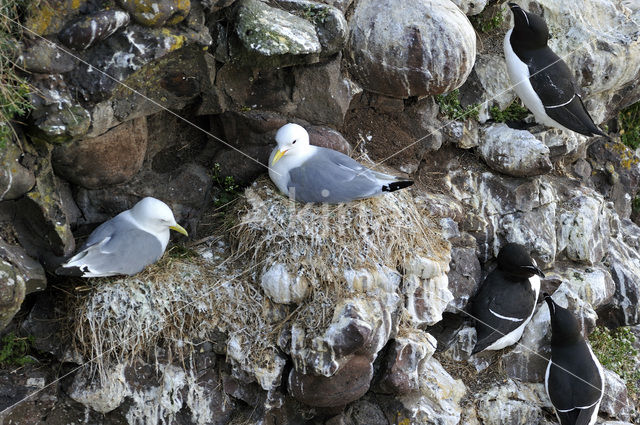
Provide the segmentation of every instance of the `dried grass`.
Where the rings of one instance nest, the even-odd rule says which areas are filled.
[[[307,335],[321,335],[331,321],[334,307],[339,300],[350,295],[346,284],[344,270],[375,269],[378,264],[402,271],[403,263],[417,255],[442,261],[448,254],[448,247],[425,212],[419,210],[410,193],[402,191],[376,198],[340,205],[305,205],[292,203],[277,192],[267,178],[259,180],[246,190],[244,197],[229,215],[238,219],[231,220],[226,231],[229,248],[220,254],[218,261],[206,261],[200,257],[176,258],[167,255],[159,262],[132,278],[93,280],[95,288],[76,304],[75,337],[78,350],[88,359],[96,359],[97,370],[103,371],[107,362],[128,362],[136,356],[152,353],[160,346],[182,356],[210,337],[211,332],[223,332],[239,341],[249,364],[268,367],[275,351],[277,338],[283,327],[292,322],[304,327]],[[260,286],[261,274],[275,261],[284,264],[292,275],[300,274],[306,277],[313,290],[300,305],[285,306],[272,303],[264,294]]]

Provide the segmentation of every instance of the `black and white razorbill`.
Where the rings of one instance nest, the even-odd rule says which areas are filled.
[[[602,367],[588,344],[581,335],[575,316],[566,309],[558,306],[548,294],[544,294],[550,312],[552,333],[551,346],[551,357],[546,370],[545,379],[545,388],[557,415],[560,425],[592,425],[596,423],[599,407],[603,396],[604,386],[604,377]]]
[[[561,129],[574,131],[588,136],[599,135],[609,137],[597,127],[583,104],[577,85],[567,64],[547,46],[549,31],[543,18],[524,10],[515,3],[508,3],[514,17],[514,27],[507,32],[504,41],[504,50],[508,73],[515,90],[525,105],[534,115],[538,123]]]
[[[544,277],[543,273],[537,266],[536,262],[530,256],[524,246],[514,243],[510,243],[501,248],[497,258],[497,267],[486,277],[472,301],[471,311],[476,321],[477,341],[472,354],[485,350],[499,350],[515,343],[520,339],[525,327],[533,315],[537,301],[540,288],[540,277]]]

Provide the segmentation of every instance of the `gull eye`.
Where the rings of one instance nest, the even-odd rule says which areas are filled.
[[[298,141],[296,140],[295,140],[291,143],[294,144]]]

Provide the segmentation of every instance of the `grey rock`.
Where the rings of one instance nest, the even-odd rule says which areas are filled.
[[[342,11],[335,7],[325,4],[313,1],[305,0],[283,0],[278,2],[278,6],[289,11],[294,11],[301,16],[313,23],[316,28],[318,39],[322,47],[321,56],[330,56],[340,51],[344,46],[348,31],[347,22]]]
[[[468,16],[476,15],[482,12],[487,4],[487,0],[452,0],[455,5],[457,6]]]
[[[83,16],[72,21],[58,34],[58,39],[68,47],[78,50],[84,50],[90,47],[94,44],[103,40],[110,36],[118,30],[128,24],[130,19],[128,13],[118,10],[105,10],[94,14]]]
[[[322,2],[326,4],[328,4],[339,9],[340,10],[344,13],[346,12],[349,7],[353,2],[353,0],[323,0]]]
[[[464,121],[451,121],[443,128],[443,132],[449,141],[455,143],[459,148],[466,149],[470,149],[479,146],[479,130],[477,122],[474,120],[466,120]]]
[[[504,124],[496,124],[483,129],[479,151],[482,158],[488,166],[502,173],[517,177],[527,177],[545,174],[553,168],[549,156],[549,148],[527,131],[515,130],[510,128]]]
[[[471,75],[470,82],[477,79],[477,83],[480,88],[476,102],[480,103],[479,116],[479,120],[482,124],[491,118],[489,111],[490,106],[495,106],[502,110],[506,109],[516,98],[516,94],[511,85],[507,72],[506,63],[502,57],[494,54],[484,53],[479,53],[474,66],[474,70]]]
[[[50,412],[59,401],[60,393],[54,385],[46,385],[56,378],[50,369],[43,368],[41,364],[28,364],[22,367],[6,371],[0,377],[0,396],[5,407],[0,415],[0,419],[3,423],[28,424],[41,423],[50,416],[42,412]],[[28,396],[32,403],[20,403]]]
[[[190,0],[119,0],[119,4],[141,25],[152,27],[157,27],[174,25],[182,21],[189,14],[191,5]]]
[[[600,407],[600,412],[605,413],[608,417],[618,419],[622,421],[628,421],[631,419],[632,403],[628,396],[626,384],[617,374],[607,369],[604,369],[605,384],[604,393]]]
[[[122,124],[95,138],[86,139],[66,145],[58,146],[53,150],[52,159],[53,166],[56,173],[76,184],[89,189],[96,189],[127,182],[140,170],[145,156],[147,144],[147,120],[143,117]]]
[[[406,394],[410,392],[419,390],[420,386],[419,372],[421,364],[434,354],[436,347],[436,340],[426,332],[417,329],[400,336],[396,337],[389,346],[379,374],[378,381],[375,388],[377,392],[400,394]]]
[[[502,383],[489,389],[478,397],[477,412],[478,418],[486,425],[522,424],[523,425],[539,425],[543,417],[543,410],[539,407],[543,404],[540,399],[539,392],[534,390],[523,384],[513,380],[509,380],[505,383]]]
[[[32,171],[23,166],[20,162],[23,152],[8,136],[4,141],[5,145],[0,151],[0,168],[2,171],[0,174],[0,201],[17,199],[33,188],[35,181],[35,177]],[[0,128],[5,127],[1,123]]]
[[[448,285],[450,290],[453,295],[453,299],[448,305],[446,311],[456,313],[465,308],[470,297],[475,293],[480,282],[482,273],[480,263],[476,255],[475,247],[458,247],[454,246],[451,250],[451,257],[450,270],[448,274],[449,283]]]
[[[31,121],[31,125],[28,130],[32,138],[47,142],[54,144],[60,144],[80,139],[88,132],[91,122],[91,118],[89,112],[80,105],[76,104],[74,105],[60,105],[62,106],[51,105],[34,110],[30,117]]]
[[[318,407],[333,407],[345,405],[363,396],[368,390],[373,374],[373,366],[365,356],[354,356],[330,377],[323,376],[305,375],[293,369],[288,378],[288,384],[289,390],[293,397],[305,404]]]
[[[0,329],[4,329],[11,321],[20,308],[25,296],[25,282],[20,272],[9,263],[0,259]]]
[[[341,128],[352,98],[362,90],[347,78],[342,77],[340,69],[341,58],[339,54],[337,58],[325,64],[319,64],[296,68],[294,72],[295,83],[292,99],[297,106],[295,113],[297,117],[318,124],[323,124]]]
[[[47,285],[47,279],[43,268],[39,262],[28,256],[25,250],[21,246],[9,244],[0,238],[0,258],[13,266],[17,274],[21,276],[25,286],[25,295],[35,292],[44,290]]]
[[[73,70],[77,63],[77,59],[63,51],[53,42],[45,39],[37,38],[24,47],[22,53],[22,65],[24,69],[31,72],[47,74],[60,74]]]
[[[608,248],[610,233],[608,209],[602,197],[596,193],[576,193],[575,196],[560,205],[557,212],[557,233],[558,253],[564,252],[569,259],[590,264],[595,264],[603,258]]]
[[[382,410],[377,404],[361,399],[352,403],[344,414],[348,419],[347,424],[360,425],[386,425],[389,423]]]
[[[433,95],[448,92],[462,85],[471,71],[475,61],[476,43],[475,31],[464,14],[448,0],[424,0],[408,3],[398,0],[387,0],[381,1],[365,0],[358,3],[350,20],[350,34],[347,49],[347,58],[350,64],[350,72],[366,90],[400,98]]]
[[[314,27],[310,22],[282,10],[271,7],[258,0],[241,0],[237,9],[236,26],[236,33],[246,48],[261,55],[267,56],[286,55],[302,55],[319,53],[322,48]]]

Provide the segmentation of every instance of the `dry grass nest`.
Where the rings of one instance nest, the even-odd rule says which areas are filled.
[[[164,256],[162,260],[134,277],[121,279],[96,279],[90,292],[75,300],[75,338],[77,350],[87,358],[95,360],[101,370],[107,362],[131,360],[134,356],[152,353],[159,346],[183,356],[211,337],[212,333],[223,333],[240,341],[247,356],[246,362],[268,367],[270,355],[276,351],[277,338],[283,328],[294,321],[305,328],[307,335],[322,335],[331,321],[335,305],[340,299],[351,296],[346,284],[344,270],[374,269],[379,265],[402,271],[403,264],[416,255],[445,262],[450,248],[428,215],[414,201],[410,193],[405,190],[375,198],[340,205],[298,204],[283,197],[266,177],[255,182],[227,216],[231,218],[225,227],[226,248],[199,248],[214,253],[212,261],[199,256]],[[276,262],[284,264],[291,275],[304,275],[310,283],[311,292],[299,305],[281,305],[273,303],[263,292],[260,283],[261,274]]]

